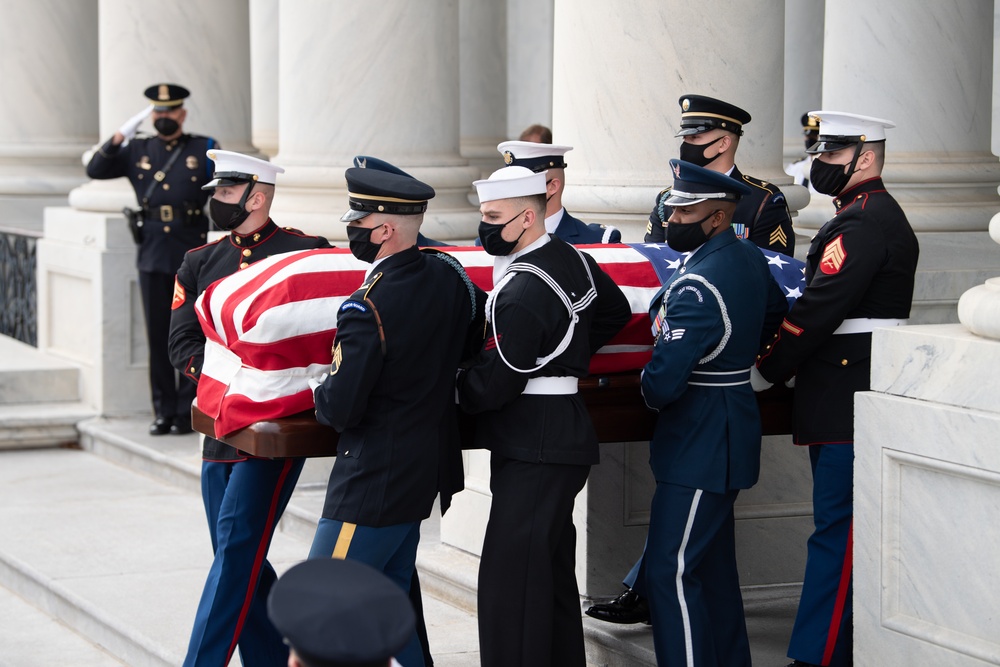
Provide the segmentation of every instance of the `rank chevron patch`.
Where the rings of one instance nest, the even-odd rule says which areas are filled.
[[[769,237],[769,245],[779,245],[783,246],[787,244],[787,236],[783,229],[779,226],[772,231]]]
[[[842,234],[826,245],[820,261],[820,270],[825,274],[830,275],[838,273],[842,267],[846,259],[847,254],[844,248]]]

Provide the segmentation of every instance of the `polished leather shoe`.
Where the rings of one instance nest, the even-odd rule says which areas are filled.
[[[193,429],[189,420],[175,419],[173,424],[170,427],[169,431],[171,435],[184,435],[192,433]]]
[[[606,603],[595,604],[586,610],[587,615],[602,621],[621,624],[650,623],[650,614],[647,600],[634,592],[631,588],[627,588],[615,599]]]
[[[149,425],[149,433],[154,436],[163,435],[169,433],[173,424],[173,420],[170,418],[158,417]]]

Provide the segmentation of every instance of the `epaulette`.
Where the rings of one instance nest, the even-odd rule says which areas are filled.
[[[476,295],[476,290],[474,285],[461,263],[453,256],[445,252],[432,248],[422,248],[421,252],[428,254],[430,256],[445,262],[448,265],[457,273],[465,285],[470,297],[471,312],[470,313],[470,322],[475,321],[477,312]]]
[[[363,300],[367,300],[370,292],[375,285],[382,276],[382,272],[378,272],[369,278],[369,280],[364,283],[359,287],[357,291],[364,290]]]
[[[745,174],[741,176],[747,184],[758,188],[764,190],[773,195],[778,193],[777,187],[770,183]]]

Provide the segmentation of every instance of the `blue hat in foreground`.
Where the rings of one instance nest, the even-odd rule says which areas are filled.
[[[268,616],[287,642],[306,663],[318,667],[329,665],[384,664],[407,644],[415,630],[415,612],[406,593],[381,572],[364,563],[328,558],[306,560],[292,567],[274,584],[268,598]]]
[[[429,199],[435,196],[434,189],[386,161],[367,156],[356,156],[354,160],[355,167],[347,169],[345,173],[348,189],[350,210],[342,216],[341,221],[348,222],[361,219],[372,213],[384,213],[398,215],[416,215],[426,211]]]
[[[674,180],[670,195],[665,203],[670,206],[688,206],[708,200],[738,201],[741,197],[753,194],[750,186],[725,174],[714,171],[681,160],[673,159],[668,162],[674,175]]]

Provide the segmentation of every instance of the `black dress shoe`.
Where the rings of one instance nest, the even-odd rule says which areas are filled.
[[[173,424],[173,419],[171,418],[158,417],[149,425],[149,433],[152,435],[162,435],[166,434],[170,431]]]
[[[647,600],[628,588],[612,601],[605,603],[595,604],[584,612],[589,616],[602,621],[621,624],[650,623],[650,614]]]
[[[175,418],[174,422],[170,427],[169,432],[173,435],[185,435],[191,433],[193,430],[190,421],[177,418]]]

